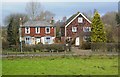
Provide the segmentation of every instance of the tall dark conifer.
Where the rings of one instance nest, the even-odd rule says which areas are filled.
[[[10,46],[15,44],[15,40],[13,34],[13,18],[11,18],[10,22],[7,28],[7,40],[9,44],[9,47],[12,47]]]

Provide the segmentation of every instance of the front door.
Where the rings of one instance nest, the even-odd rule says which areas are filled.
[[[36,44],[40,43],[40,38],[36,38]]]
[[[77,46],[81,45],[80,44],[80,40],[79,37],[76,37],[75,44]]]

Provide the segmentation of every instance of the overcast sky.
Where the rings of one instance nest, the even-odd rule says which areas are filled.
[[[100,14],[103,15],[108,12],[117,11],[118,9],[118,3],[116,2],[43,2],[41,3],[45,11],[46,10],[50,11],[55,14],[55,18],[53,19],[58,20],[62,19],[63,16],[67,16],[67,18],[79,11],[81,12],[85,12],[92,11],[95,9],[97,9]],[[0,9],[2,10],[2,14],[0,11],[0,18],[1,16],[0,20],[2,20],[2,22],[0,24],[4,25],[3,24],[5,23],[3,22],[6,17],[7,16],[13,13],[26,13],[25,9],[26,5],[26,2],[3,2],[2,4],[2,8],[0,5]]]

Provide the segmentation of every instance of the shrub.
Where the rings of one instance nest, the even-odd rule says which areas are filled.
[[[114,51],[118,51],[118,44],[116,43],[106,43],[107,45],[106,44],[107,48],[107,51],[111,51],[110,52]]]
[[[119,49],[117,48],[119,48],[117,43],[92,43],[91,48],[93,51],[108,51],[106,52],[118,51]]]
[[[54,51],[64,51],[65,50],[64,46],[66,45],[62,44],[53,44],[52,47]]]
[[[33,46],[31,45],[25,45],[27,46],[23,46],[23,52],[28,52],[26,51],[30,52],[33,51]]]
[[[34,53],[35,51],[36,53],[36,50],[42,51],[44,48],[43,44],[41,43],[39,43],[33,46]]]
[[[94,51],[105,51],[107,47],[106,48],[106,43],[92,43],[91,45],[91,49]]]
[[[64,44],[53,44],[49,45],[44,45],[44,48],[48,51],[64,51]]]
[[[2,49],[4,50],[9,48],[9,45],[7,41],[2,41]]]
[[[33,51],[36,52],[36,50],[43,51],[47,50],[45,51],[51,51],[49,52],[53,51],[51,52],[60,51],[64,51],[65,49],[65,45],[63,44],[49,44],[51,45],[47,44],[43,45],[44,44],[37,44],[35,45],[30,45],[26,46],[28,45],[23,46],[23,50],[24,52],[27,51],[31,51],[29,52]]]
[[[91,49],[91,43],[87,42],[83,42],[81,48],[84,49]]]

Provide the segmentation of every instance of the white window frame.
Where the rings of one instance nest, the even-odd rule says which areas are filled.
[[[46,37],[46,42],[49,43],[51,42],[51,38],[50,37]],[[48,40],[48,38],[49,38],[49,39]]]
[[[27,38],[26,36],[26,41],[29,41],[30,39],[31,38]]]
[[[78,23],[83,23],[83,17],[78,17]]]
[[[46,34],[50,34],[50,27],[46,27],[45,28],[45,32]],[[47,28],[49,29],[49,32],[47,32]]]
[[[40,33],[40,27],[35,27],[35,33],[38,34]],[[38,31],[37,32],[37,30],[38,30]]]
[[[31,38],[26,37],[25,40],[27,44],[29,43],[30,39]]]
[[[89,27],[89,32],[91,32],[91,27]]]
[[[86,32],[91,32],[91,27],[83,27],[83,31]]]
[[[77,27],[72,27],[72,32],[77,32]]]
[[[25,34],[30,34],[30,27],[25,27]],[[27,28],[28,28],[28,29],[27,30]]]
[[[90,36],[83,36],[83,40],[86,41],[87,41],[88,38],[90,38]]]

